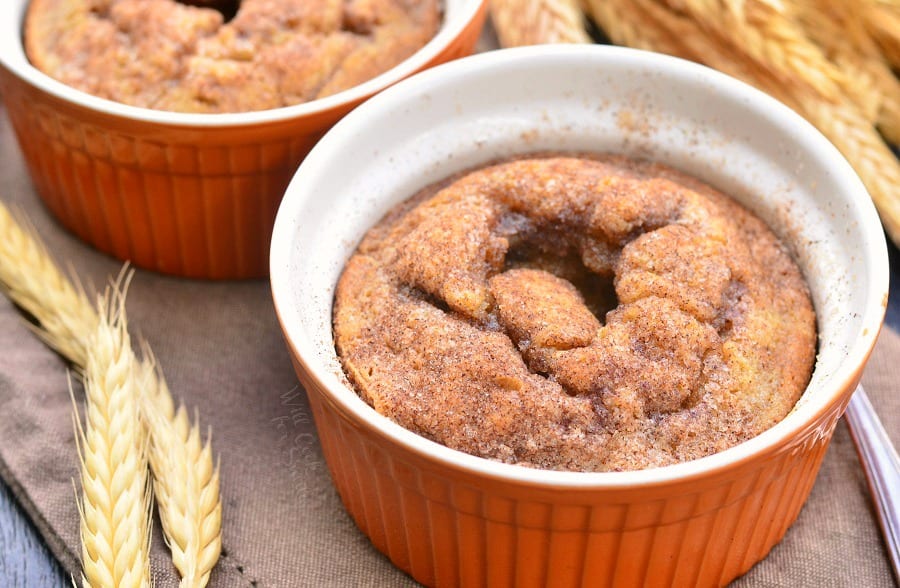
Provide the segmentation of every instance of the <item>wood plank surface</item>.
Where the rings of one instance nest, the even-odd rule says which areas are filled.
[[[60,566],[47,550],[36,530],[15,501],[5,484],[0,483],[0,585],[8,587],[39,588],[71,585]]]

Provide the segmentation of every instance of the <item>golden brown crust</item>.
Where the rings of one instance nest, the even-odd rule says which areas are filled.
[[[304,102],[339,92],[378,75],[410,56],[436,34],[441,19],[438,0],[243,0],[235,17],[225,24],[221,13],[213,9],[188,6],[173,0],[31,0],[24,29],[26,54],[37,68],[68,85],[101,97],[141,107],[184,112],[233,112],[268,109]]]
[[[803,276],[770,230],[740,205],[709,187],[668,168],[615,156],[541,157],[502,163],[473,172],[416,196],[415,203],[389,215],[367,235],[341,275],[336,294],[334,317],[335,344],[347,375],[362,397],[380,412],[419,434],[474,455],[535,467],[589,471],[628,470],[665,465],[709,455],[757,435],[787,414],[807,384],[816,352],[815,317]],[[614,287],[614,302],[604,291]]]

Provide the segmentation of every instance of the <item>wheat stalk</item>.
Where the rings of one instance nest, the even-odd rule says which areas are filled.
[[[151,587],[149,551],[150,539],[150,499],[145,436],[139,415],[138,371],[126,328],[123,298],[115,297],[98,299],[99,319],[97,327],[90,339],[84,368],[86,404],[84,426],[75,416],[77,433],[82,492],[79,508],[81,523],[83,586],[97,588]]]
[[[587,7],[592,17],[614,43],[696,60],[697,56],[690,54],[686,47],[664,29],[656,26],[647,26],[647,18],[638,2],[627,0],[586,0]]]
[[[740,48],[742,54],[768,69],[780,84],[805,84],[812,90],[829,100],[842,101],[847,84],[843,74],[806,35],[799,25],[791,20],[780,0],[660,0],[670,9],[691,18],[706,34],[728,39]]]
[[[885,83],[884,98],[881,107],[877,124],[879,129],[888,140],[890,142],[896,146],[900,146],[900,81],[895,77],[891,77],[889,83],[891,87],[889,90]]]
[[[770,70],[743,56],[729,39],[712,34],[701,28],[695,20],[654,0],[589,0],[593,16],[614,42],[665,53],[703,63],[776,95],[794,107],[793,99],[782,90],[783,84]]]
[[[900,242],[900,169],[898,160],[871,125],[866,125],[863,117],[853,108],[846,104],[836,105],[823,101],[807,100],[803,106],[803,114],[827,136],[844,155],[860,177],[868,190],[878,211],[885,229],[895,244]]]
[[[792,19],[800,25],[807,35],[822,51],[828,60],[844,72],[843,86],[846,91],[853,92],[854,100],[868,119],[874,124],[877,120],[883,93],[877,85],[876,62],[882,60],[881,54],[865,29],[859,11],[850,9],[844,0],[784,0]]]
[[[841,71],[829,61],[817,46],[810,41],[802,29],[790,19],[781,3],[774,0],[663,0],[671,9],[685,13],[698,23],[701,28],[720,37],[734,40],[749,57],[764,65],[784,83],[803,83],[828,100],[838,101],[844,97],[842,89],[847,83]]]
[[[548,43],[591,43],[585,29],[581,9],[577,0],[491,0],[489,5],[492,21],[501,46],[508,47]]]
[[[24,222],[18,222],[8,208],[0,201],[0,285],[10,299],[34,317],[40,325],[36,330],[39,336],[51,347],[81,369],[87,363],[85,339],[95,331],[99,319],[95,310],[82,289],[73,285],[58,268],[30,225]]]
[[[590,0],[592,10],[599,23],[614,41],[678,55],[704,63],[756,86],[797,110],[821,130],[839,149],[855,169],[865,184],[878,210],[887,231],[895,242],[900,243],[900,198],[897,193],[900,182],[900,164],[859,108],[850,99],[824,96],[806,81],[793,78],[785,79],[781,69],[757,58],[759,53],[746,49],[742,39],[718,33],[716,28],[704,27],[692,14],[672,9],[673,0],[662,2],[651,0]],[[698,2],[702,0],[684,0],[688,2]]]
[[[877,125],[888,140],[900,144],[900,81],[895,77],[882,53],[866,29],[862,13],[858,6],[854,8],[842,0],[788,0],[788,5],[793,17],[833,63],[844,72],[844,90],[855,102],[869,121]]]
[[[144,346],[144,360],[137,365],[146,401],[139,403],[149,430],[151,460],[156,447],[165,446],[173,456],[195,469],[186,474],[171,467],[154,468],[154,485],[162,489],[161,483],[180,491],[168,492],[168,500],[157,499],[167,543],[172,550],[176,566],[183,578],[182,586],[204,586],[219,556],[221,545],[221,502],[219,494],[218,466],[214,466],[209,443],[199,445],[199,430],[196,424],[189,424],[183,409],[175,411],[172,397],[149,348]],[[0,286],[9,297],[38,321],[36,331],[45,343],[68,359],[77,370],[87,374],[95,333],[101,324],[128,341],[124,315],[117,306],[111,315],[108,301],[104,302],[99,316],[81,288],[75,287],[60,270],[35,232],[27,223],[17,221],[4,204],[0,201]],[[191,516],[199,527],[198,540],[188,543],[176,524],[168,525],[166,521],[175,520],[180,516]],[[85,578],[93,578],[98,566],[87,559]],[[124,297],[114,285],[111,290],[117,305]],[[116,284],[126,284],[128,279],[123,272]],[[191,479],[191,484],[178,486],[185,476]],[[118,365],[116,373],[121,377],[122,371]],[[177,514],[169,515],[166,509],[171,509]],[[86,507],[82,512],[87,515],[91,509]],[[128,343],[128,354],[133,354]],[[81,459],[86,464],[95,462]]]
[[[147,348],[143,365],[145,388],[143,408],[151,429],[151,439],[149,455],[155,494],[166,541],[170,548],[174,565],[182,577],[181,588],[201,588],[207,585],[211,571],[218,559],[221,549],[221,501],[219,495],[219,465],[214,465],[208,435],[206,443],[202,443],[197,425],[191,422],[183,405],[176,408],[163,376]]]
[[[866,27],[872,37],[876,42],[885,57],[895,69],[900,69],[900,3],[895,0],[875,0],[867,2],[863,9],[863,16]]]

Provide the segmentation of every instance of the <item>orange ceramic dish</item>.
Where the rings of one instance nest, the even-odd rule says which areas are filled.
[[[229,114],[192,114],[158,111],[124,105],[88,95],[57,82],[30,65],[22,48],[22,24],[28,0],[10,0],[0,3],[0,91],[38,194],[63,225],[96,248],[145,268],[178,275],[205,278],[243,278],[264,276],[268,269],[268,247],[275,213],[290,177],[307,152],[330,126],[368,97],[412,73],[472,53],[485,17],[485,0],[447,0],[442,28],[428,44],[404,62],[363,84],[312,102],[272,110]]]
[[[813,127],[773,99],[712,70],[668,57],[614,47],[559,46],[500,51],[468,58],[418,75],[373,98],[335,126],[310,153],[289,186],[276,219],[270,259],[273,300],[299,377],[309,395],[325,456],[344,504],[362,531],[399,567],[424,584],[440,586],[714,586],[728,583],[765,556],[792,524],[809,494],[835,426],[857,384],[881,326],[888,289],[887,249],[878,218],[862,185],[844,159]],[[389,209],[431,182],[502,157],[540,151],[614,152],[656,160],[697,177],[733,196],[758,215],[786,242],[809,284],[818,319],[819,349],[813,376],[800,401],[784,419],[760,435],[720,453],[676,465],[638,471],[594,473],[546,471],[495,462],[458,452],[416,435],[375,412],[348,385],[335,352],[331,330],[334,288],[342,268],[364,233]],[[361,162],[350,172],[346,160]]]

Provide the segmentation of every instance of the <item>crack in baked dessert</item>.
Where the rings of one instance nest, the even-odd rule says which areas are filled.
[[[193,6],[173,0],[31,0],[24,25],[25,50],[32,65],[54,78],[81,91],[126,104],[160,110],[200,113],[240,112],[277,108],[321,98],[359,84],[395,66],[426,44],[437,32],[442,19],[439,0],[242,0],[233,18],[226,23],[222,12],[213,8]]]
[[[788,414],[809,382],[816,351],[816,319],[807,285],[784,246],[763,222],[731,198],[672,168],[613,155],[593,156],[540,156],[504,162],[467,173],[426,189],[387,214],[365,237],[346,265],[337,286],[333,318],[335,344],[345,373],[359,395],[379,412],[412,431],[457,450],[494,460],[540,468],[582,471],[618,471],[664,466],[713,454],[757,435]]]

